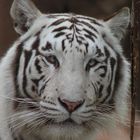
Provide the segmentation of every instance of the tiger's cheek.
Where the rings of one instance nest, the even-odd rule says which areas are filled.
[[[40,89],[43,84],[44,84],[46,79],[47,79],[49,74],[50,74],[50,70],[47,64],[43,59],[44,58],[40,56],[36,56],[32,58],[31,59],[27,67],[26,74],[27,79],[28,79],[27,83],[27,87],[26,88],[29,94],[31,94],[32,97],[40,96],[41,92],[40,94]]]
[[[93,89],[93,85],[89,82],[86,87],[85,91],[84,92],[86,98],[86,102],[89,103],[93,104],[97,101],[97,97],[95,89]]]

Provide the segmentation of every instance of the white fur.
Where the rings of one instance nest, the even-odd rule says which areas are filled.
[[[129,18],[129,12],[127,8],[122,12],[125,14],[120,14],[106,22],[97,20],[99,23],[103,25],[103,28],[96,27],[100,31],[98,37],[101,37],[101,34],[105,33],[106,35],[104,39],[114,47],[112,49],[110,48],[111,55],[115,58],[117,52],[122,58],[123,67],[121,69],[121,74],[124,75],[122,80],[119,83],[119,87],[115,97],[116,107],[115,105],[116,112],[114,112],[101,118],[100,119],[96,118],[99,124],[101,123],[100,127],[97,126],[97,130],[95,125],[95,130],[92,130],[78,126],[76,127],[67,126],[69,127],[61,127],[57,125],[48,127],[48,126],[34,130],[33,132],[29,133],[26,127],[20,128],[15,133],[22,135],[23,138],[27,140],[36,140],[40,139],[45,140],[55,140],[59,139],[64,140],[87,140],[85,139],[91,140],[94,138],[98,129],[102,131],[102,124],[104,129],[108,129],[118,123],[117,120],[122,123],[124,122],[128,112],[128,106],[127,102],[128,98],[128,91],[130,82],[130,68],[129,64],[126,59],[123,55],[121,46],[119,41],[123,37],[122,34],[124,25],[128,26]],[[68,113],[57,101],[58,97],[66,99],[73,102],[79,101],[85,98],[85,104],[71,115],[71,117],[77,124],[81,124],[84,120],[80,115],[86,115],[82,111],[87,111],[86,105],[96,102],[96,98],[95,91],[88,86],[91,80],[97,81],[99,77],[91,70],[89,74],[85,73],[84,68],[88,61],[90,57],[83,61],[83,54],[77,53],[75,49],[72,49],[73,53],[68,53],[68,55],[62,57],[61,49],[60,44],[62,38],[63,41],[63,37],[53,43],[53,34],[51,34],[52,29],[45,29],[41,36],[41,41],[40,46],[43,46],[45,44],[45,40],[49,38],[49,41],[52,41],[54,46],[57,46],[57,56],[59,59],[62,66],[60,70],[56,71],[52,64],[49,69],[44,69],[46,75],[46,79],[50,77],[52,78],[42,95],[42,97],[45,96],[47,97],[46,101],[50,101],[56,104],[54,108],[59,110],[58,116],[55,118],[56,122],[61,122],[68,118]],[[11,131],[8,125],[9,118],[10,116],[21,112],[16,112],[13,108],[13,103],[15,91],[14,81],[12,67],[16,66],[13,63],[16,55],[16,51],[17,47],[23,40],[31,35],[35,35],[37,31],[41,29],[41,27],[47,23],[47,27],[54,21],[52,20],[46,19],[45,15],[41,14],[29,0],[24,1],[19,1],[15,0],[11,10],[11,14],[13,18],[19,25],[16,29],[17,33],[23,34],[14,44],[3,58],[0,64],[0,137],[4,140],[12,140]],[[29,79],[35,76],[38,76],[34,68],[34,63],[32,63],[36,60],[32,56],[30,64],[33,71],[32,75],[28,75]],[[31,50],[30,46],[31,46],[36,38],[33,36],[31,36],[30,40],[25,44],[24,49],[27,50]],[[20,11],[25,12],[28,23],[21,23],[19,15]],[[21,86],[20,80],[21,81],[23,72],[21,66],[24,62],[24,55],[19,66],[21,70],[18,76],[19,86]],[[20,28],[24,24],[32,27],[25,34]],[[40,101],[40,106],[53,107],[53,105],[47,104],[47,102]],[[96,39],[95,43],[102,47],[105,41]],[[89,49],[89,56],[95,53],[92,45]],[[27,119],[28,115],[34,115],[34,112],[31,112],[23,115]],[[67,47],[69,52],[71,49],[69,43],[67,41]],[[73,42],[73,46],[76,47],[77,43],[75,39]],[[54,87],[58,87],[59,91],[57,93]],[[30,81],[27,86],[30,91]],[[92,109],[96,109],[96,105],[93,105]],[[18,12],[18,20],[15,18]],[[84,92],[85,88],[87,91],[86,95]],[[67,22],[67,27],[71,26]],[[116,26],[118,30],[113,30]],[[88,44],[93,44],[90,40]],[[124,19],[127,19],[126,25]],[[51,111],[48,113],[57,113]],[[108,83],[104,83],[106,87]],[[33,26],[30,26],[32,22]],[[38,59],[42,59],[39,56]],[[31,10],[30,8],[34,8]],[[117,38],[119,34],[119,38]]]

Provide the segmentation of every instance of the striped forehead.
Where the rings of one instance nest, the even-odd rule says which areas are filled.
[[[44,19],[46,22],[46,24],[41,26],[40,28],[41,29],[35,32],[33,38],[31,42],[33,42],[32,47],[31,49],[36,48],[40,51],[43,52],[50,52],[55,50],[60,51],[66,52],[68,51],[77,50],[77,51],[85,54],[91,52],[90,50],[93,50],[97,45],[99,41],[99,29],[103,27],[103,26],[98,20],[88,17],[76,15],[68,14],[64,15],[58,14],[51,14],[53,15],[48,15],[44,17]]]

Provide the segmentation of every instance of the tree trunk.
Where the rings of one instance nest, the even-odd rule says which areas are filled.
[[[131,90],[132,94],[131,93],[132,97],[131,95],[132,102],[131,119],[131,128],[130,139],[133,140],[134,133],[135,119],[135,111],[136,101],[136,97],[137,95],[139,100],[140,99],[140,95],[137,94],[140,89],[140,87],[138,90],[139,85],[138,84],[140,80],[139,76],[140,72],[139,70],[140,62],[139,64],[140,56],[140,46],[139,48],[140,44],[140,0],[134,0],[132,1],[131,22],[131,27],[132,31],[131,36],[131,50],[132,66],[132,71],[131,73],[132,79],[131,83],[132,82]]]

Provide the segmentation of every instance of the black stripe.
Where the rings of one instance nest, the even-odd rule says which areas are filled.
[[[95,42],[95,40],[92,36],[85,34],[84,35],[85,37],[89,39],[93,42]]]
[[[24,93],[27,97],[31,98],[31,97],[27,91],[26,88],[27,84],[27,80],[26,71],[28,64],[32,55],[33,54],[29,51],[24,51],[24,56],[25,60],[23,74],[23,83],[22,84]]]
[[[84,40],[85,40],[85,38],[81,36],[78,36],[79,39]]]
[[[122,72],[121,72],[123,64],[123,61],[120,55],[118,53],[117,56],[117,66],[115,78],[115,83],[113,91],[113,96],[114,96],[119,87],[119,85],[122,80],[124,76]]]
[[[75,34],[76,39],[78,44],[81,45],[82,44],[82,40],[81,40],[78,38],[80,37]],[[80,48],[79,50],[81,50]],[[83,42],[83,44],[84,44],[84,43]]]
[[[89,45],[88,43],[85,44],[86,52],[87,53],[88,53],[88,49]]]
[[[38,37],[39,37],[41,32],[42,32],[42,30],[47,26],[45,25],[43,26],[42,26],[40,30],[34,35]]]
[[[57,38],[64,35],[66,33],[64,32],[60,32],[58,33],[53,37]]]
[[[113,58],[110,58],[111,72],[111,79],[110,84],[107,90],[110,95],[112,90],[111,87],[114,74],[114,70],[116,62],[117,61]]]
[[[38,64],[40,63],[39,59],[36,59],[35,61],[35,65],[36,69],[40,75],[42,73],[41,66]]]
[[[86,29],[82,29],[91,36],[94,36],[96,38],[98,37],[92,32]]]
[[[22,43],[18,45],[16,51],[16,55],[14,60],[11,66],[11,69],[13,69],[13,74],[14,82],[13,80],[15,87],[14,86],[15,89],[15,96],[14,94],[15,97],[13,98],[16,98],[20,96],[19,89],[18,81],[18,77],[19,69],[20,59],[23,49],[23,43]],[[17,109],[16,108],[18,104],[18,102],[13,102],[13,109]]]
[[[32,49],[36,49],[37,53],[39,53],[38,49],[40,42],[40,35],[42,31],[46,26],[45,24],[43,27],[42,25],[42,28],[35,34],[36,38],[36,39],[32,45]],[[43,47],[42,49],[44,49]]]
[[[96,30],[91,24],[90,24],[84,21],[81,21],[79,22],[83,24],[94,31],[98,34],[97,28]]]
[[[96,96],[98,92],[97,93],[98,90],[94,84],[92,83],[94,82],[91,82],[94,89]]]
[[[66,47],[65,46],[65,40],[63,40],[62,43],[62,51],[64,51]]]
[[[98,46],[96,46],[96,51],[97,57],[101,57],[104,56],[104,55],[101,50],[101,48],[100,50]]]
[[[76,33],[81,35],[81,32],[80,34],[81,30],[82,29],[77,28],[77,26],[74,27],[76,28],[74,28]]]
[[[67,20],[74,24],[77,24],[79,22],[77,18],[73,16],[74,17],[72,17],[69,19]]]
[[[104,48],[107,61],[110,56],[110,53],[106,46],[104,46]]]
[[[91,21],[90,22],[102,27],[104,26],[98,22],[94,19],[89,17],[81,17],[83,16],[79,17],[77,16],[78,19],[83,19]]]
[[[41,79],[42,80],[45,76],[44,75],[42,76],[38,79],[31,79],[34,84],[38,87],[38,85]]]
[[[102,85],[100,85],[99,89],[99,93],[98,98],[101,98],[103,89],[105,87]]]
[[[106,34],[102,34],[102,37],[105,42],[110,48],[114,50],[113,46],[112,45],[106,38],[107,38]]]
[[[54,22],[50,25],[49,26],[48,28],[52,26],[56,26],[66,21],[68,19],[61,18],[63,19],[59,19]]]
[[[107,72],[107,66],[99,66],[99,67],[94,70],[94,71],[98,71],[100,69],[104,69],[105,72],[99,75],[102,77],[105,77]]]
[[[78,37],[80,36],[76,36],[76,39],[80,46],[82,44],[82,40]]]
[[[64,26],[57,28],[52,31],[53,32],[60,32],[60,31],[68,29],[68,27]]]
[[[75,25],[74,24],[70,24],[72,25],[68,28],[71,30],[74,29]]]
[[[66,38],[69,40],[71,40],[72,37],[70,36],[73,34],[70,33],[68,34],[66,34]]]
[[[23,44],[22,43],[18,45],[17,48],[16,53],[15,60],[11,66],[13,69],[14,67],[14,72],[13,70],[14,74],[13,72],[14,78],[14,82],[16,86],[15,89],[19,89],[17,88],[18,86],[17,78],[19,70],[20,58],[23,50],[22,46],[23,48]]]
[[[40,41],[39,37],[38,36],[32,45],[32,49],[34,49],[38,50],[39,45]]]
[[[49,50],[47,51],[52,50],[54,50],[52,48],[52,44],[49,42],[47,42],[46,46],[42,47],[43,52],[44,51]]]
[[[39,92],[39,96],[42,95],[43,91],[44,93],[45,88],[47,85],[47,83],[52,79],[49,78],[41,88]]]
[[[110,53],[106,46],[104,46],[105,56],[106,56],[104,61],[108,66],[107,62],[108,64],[108,60],[110,57]]]
[[[112,82],[114,74],[114,70],[116,62],[116,61],[113,57],[111,58],[110,58],[111,72],[111,78],[110,83],[107,89],[107,93],[108,93],[104,99],[103,99],[101,103],[107,102],[106,101],[111,94],[112,90],[112,86],[111,88],[112,84]],[[116,73],[115,74],[116,76]]]
[[[32,79],[32,81],[38,88],[39,80],[39,79]]]
[[[94,67],[98,64],[100,63],[96,60],[92,59],[90,59],[85,69],[87,70],[85,71],[89,71],[91,67]],[[94,61],[94,64],[91,66],[88,64],[92,61]]]

